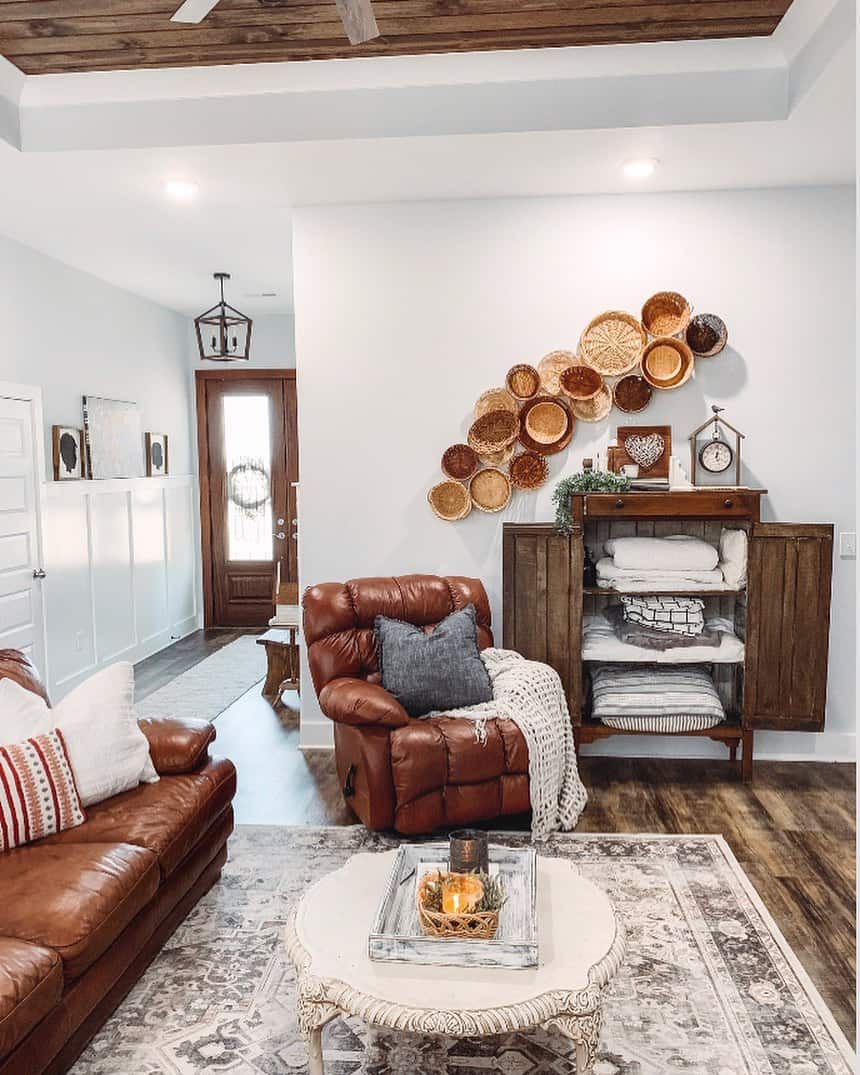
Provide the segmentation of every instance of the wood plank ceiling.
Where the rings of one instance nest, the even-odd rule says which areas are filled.
[[[178,25],[169,21],[181,0],[0,0],[0,52],[26,74],[247,63],[330,58],[762,36],[772,34],[792,0],[473,0],[373,0],[381,37],[359,46],[349,46],[334,0],[222,0],[199,26]]]

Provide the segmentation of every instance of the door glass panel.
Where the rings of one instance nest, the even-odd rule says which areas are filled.
[[[270,405],[267,395],[225,395],[223,399],[224,447],[227,481],[227,511],[228,557],[229,561],[272,561],[273,555]]]

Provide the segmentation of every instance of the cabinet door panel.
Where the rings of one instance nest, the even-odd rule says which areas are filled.
[[[833,526],[824,524],[755,523],[750,540],[744,704],[744,722],[747,727],[761,729],[818,731],[823,728],[826,692]]]

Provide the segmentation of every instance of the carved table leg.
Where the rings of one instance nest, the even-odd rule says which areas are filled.
[[[575,1046],[577,1075],[591,1075],[597,1056],[602,1018],[600,1008],[592,1012],[578,1016],[561,1016],[553,1019],[546,1025],[558,1030],[574,1042]]]
[[[322,1031],[324,1026],[339,1014],[338,1009],[323,1000],[323,991],[320,983],[311,976],[299,980],[297,990],[297,1024],[308,1050],[308,1067],[309,1075],[324,1075],[324,1065],[322,1045]]]

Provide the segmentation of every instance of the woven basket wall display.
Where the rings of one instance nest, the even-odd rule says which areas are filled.
[[[483,454],[480,457],[481,462],[489,466],[499,467],[508,464],[512,458],[514,454],[516,446],[515,442],[498,452],[493,453]]]
[[[587,400],[597,396],[603,386],[603,379],[597,371],[588,366],[579,364],[571,366],[560,373],[559,382],[563,394],[573,400]]]
[[[515,441],[520,429],[519,416],[506,410],[492,410],[474,421],[468,433],[467,439],[469,446],[480,455],[499,452]]]
[[[559,379],[560,375],[564,370],[577,362],[576,356],[573,352],[562,350],[550,352],[541,359],[537,367],[541,380],[541,388],[544,393],[551,395],[558,395],[561,390]]]
[[[577,419],[587,422],[597,422],[606,418],[612,409],[613,401],[613,392],[609,385],[603,384],[596,395],[586,400],[573,400],[571,406],[573,413]]]
[[[518,413],[518,404],[515,398],[505,388],[493,388],[482,393],[475,405],[474,415],[476,419],[493,410],[507,410],[514,414]]]
[[[573,436],[575,429],[575,420],[566,403],[559,397],[540,396],[525,404],[520,414],[521,426],[519,441],[527,449],[546,455],[556,454],[566,448]]]
[[[504,509],[510,500],[511,494],[511,485],[507,476],[499,469],[491,467],[480,470],[471,481],[469,489],[474,506],[483,511],[492,513]]]
[[[676,292],[666,291],[656,293],[647,300],[643,307],[641,320],[645,329],[651,336],[658,337],[674,336],[683,333],[690,321],[691,307],[683,296]]]
[[[652,387],[663,390],[678,388],[688,380],[692,374],[694,360],[692,352],[685,341],[672,337],[657,338],[649,344],[643,355],[642,362],[643,376]]]
[[[716,314],[700,314],[692,319],[686,330],[686,340],[691,349],[697,357],[712,357],[718,354],[725,348],[728,337],[726,325]]]
[[[623,378],[615,384],[613,392],[615,405],[626,413],[635,413],[644,409],[651,400],[653,393],[652,388],[643,377],[632,374]]]
[[[472,500],[468,489],[462,484],[456,481],[449,480],[437,484],[428,492],[428,501],[434,513],[439,518],[445,521],[457,521],[468,516],[472,508]]]
[[[444,453],[441,460],[441,469],[446,476],[457,481],[466,482],[479,470],[480,462],[478,454],[467,444],[458,443],[449,447]]]
[[[539,392],[541,381],[539,373],[533,366],[525,364],[518,364],[509,370],[506,377],[506,385],[509,392],[516,398],[520,400],[525,400],[533,398]]]
[[[520,490],[529,491],[540,488],[547,481],[549,474],[549,465],[545,456],[533,451],[525,451],[516,456],[511,462],[509,468],[509,475],[512,486]]]
[[[580,360],[604,376],[622,375],[633,370],[638,363],[647,340],[646,334],[639,321],[627,313],[616,311],[610,311],[601,314],[590,322],[580,337]]]

